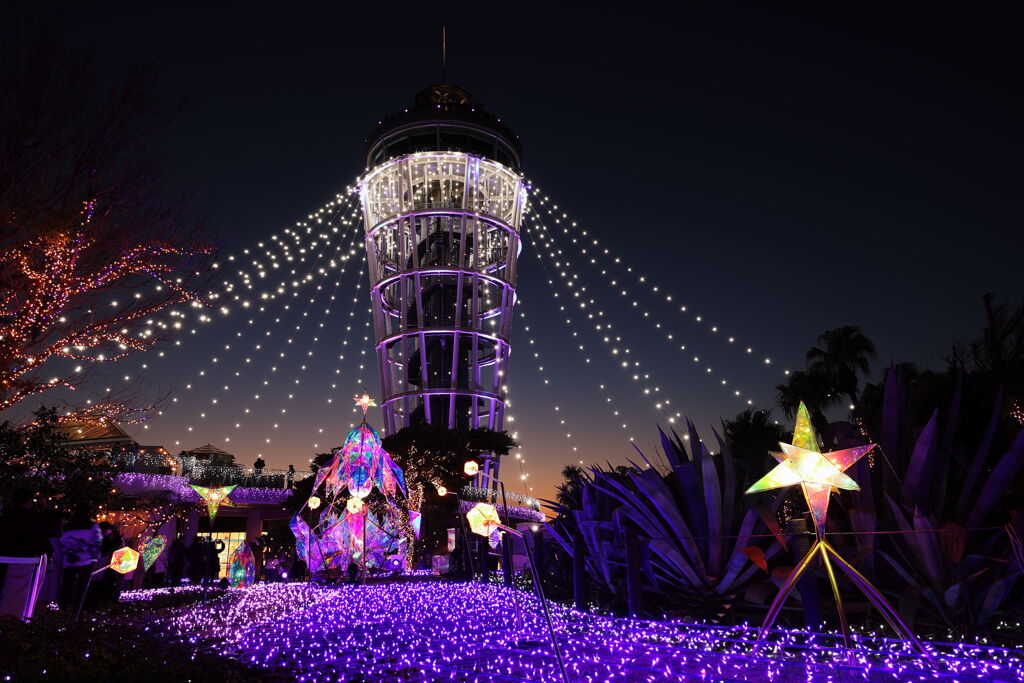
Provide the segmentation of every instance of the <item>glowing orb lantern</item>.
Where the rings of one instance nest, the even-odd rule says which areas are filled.
[[[309,498],[307,502],[307,506],[312,510],[316,509],[320,506],[321,502],[320,498],[314,495]]]
[[[125,574],[135,570],[138,565],[140,554],[132,548],[125,547],[117,550],[112,554],[110,568],[121,574]]]
[[[479,466],[477,462],[473,461],[467,461],[464,466],[464,473],[468,476],[473,476],[479,473]]]
[[[437,494],[442,497],[447,495],[448,491],[446,487],[442,486],[438,486],[437,489]]]
[[[357,497],[351,497],[346,504],[346,508],[349,514],[361,514],[365,508],[365,505],[362,499]]]

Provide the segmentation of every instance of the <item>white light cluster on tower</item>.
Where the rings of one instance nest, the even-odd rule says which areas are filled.
[[[614,266],[625,272],[622,278],[635,279],[637,285],[648,289],[658,299],[662,299],[683,317],[709,330],[710,334],[725,339],[726,343],[742,350],[743,355],[752,358],[758,357],[755,353],[753,346],[740,344],[736,337],[722,331],[718,325],[709,323],[703,315],[692,313],[685,304],[681,304],[648,276],[638,272],[631,266],[623,263],[621,257],[613,257],[609,248],[602,246],[597,238],[592,237],[544,194],[539,188],[531,185],[534,198],[530,203],[535,216],[542,207],[576,247],[586,262],[600,272],[610,287],[617,288],[622,297],[630,297],[629,288],[621,285],[615,276],[610,275],[602,259],[606,258]],[[663,324],[643,308],[644,304],[634,297],[631,301],[632,307],[637,308],[642,317],[647,318],[659,331],[663,331]],[[776,367],[771,358],[766,356],[757,361],[760,367]],[[667,333],[668,340],[677,343],[672,334]],[[782,374],[787,377],[791,372],[783,368]],[[686,352],[685,345],[680,345],[680,351]],[[699,363],[699,356],[693,361]],[[734,395],[741,395],[734,390]]]

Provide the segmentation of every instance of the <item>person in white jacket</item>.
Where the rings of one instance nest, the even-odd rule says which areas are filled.
[[[76,507],[73,515],[60,539],[60,549],[63,569],[59,598],[60,607],[73,607],[80,601],[89,581],[89,576],[100,553],[102,537],[98,526],[92,521],[90,506],[86,503],[79,503]]]

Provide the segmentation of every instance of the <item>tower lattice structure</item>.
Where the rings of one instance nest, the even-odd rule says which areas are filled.
[[[417,95],[414,106],[383,119],[367,140],[367,171],[360,182],[371,287],[371,300],[385,431],[389,433],[424,421],[454,429],[503,429],[520,237],[519,233],[526,195],[520,168],[522,149],[510,128],[471,99],[469,93],[451,84],[430,85]]]

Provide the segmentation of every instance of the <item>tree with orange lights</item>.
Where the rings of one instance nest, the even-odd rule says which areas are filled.
[[[173,114],[161,105],[150,90],[152,69],[132,69],[118,86],[108,89],[92,74],[87,56],[60,44],[45,30],[28,37],[22,35],[4,47],[0,71],[0,411],[29,397],[60,387],[71,389],[82,386],[94,367],[151,347],[172,334],[182,314],[171,307],[213,305],[200,296],[211,250],[200,238],[200,226],[188,197],[169,194],[167,178],[156,164],[150,150],[154,135],[167,125]],[[134,407],[129,400],[107,396],[88,408],[89,415],[122,419]]]

